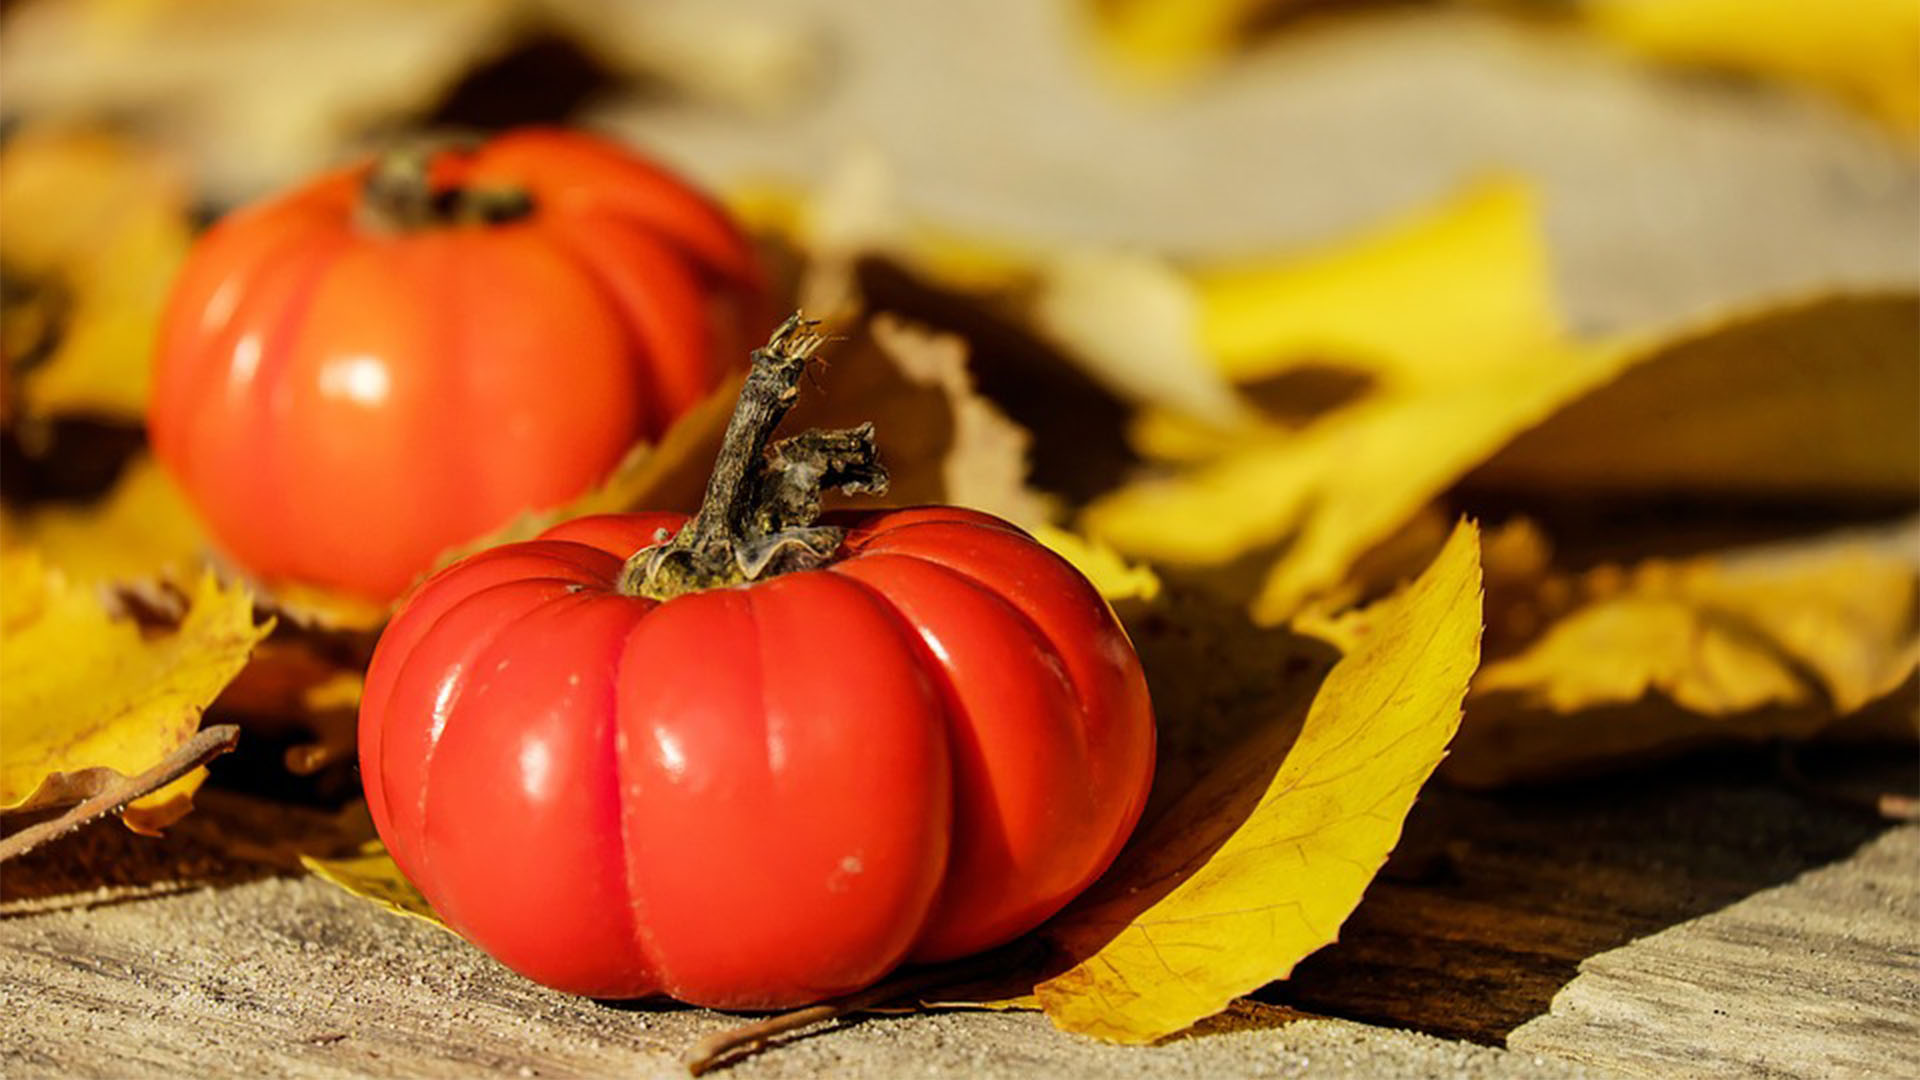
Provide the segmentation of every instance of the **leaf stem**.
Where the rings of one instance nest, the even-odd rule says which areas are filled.
[[[237,725],[223,724],[203,729],[151,768],[134,776],[120,779],[101,792],[76,805],[60,816],[22,829],[0,839],[0,862],[4,862],[68,834],[95,820],[120,810],[133,801],[166,786],[192,770],[233,749],[241,732]]]

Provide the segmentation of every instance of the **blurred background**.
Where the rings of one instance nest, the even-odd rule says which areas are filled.
[[[606,134],[669,163],[735,209],[788,277],[783,302],[807,300],[823,266],[856,261],[868,299],[961,340],[970,378],[947,379],[941,439],[984,397],[1011,452],[939,447],[933,492],[1092,534],[1212,604],[1133,624],[1161,701],[1261,706],[1301,687],[1220,664],[1219,629],[1275,670],[1268,629],[1379,594],[1418,569],[1462,511],[1485,522],[1486,648],[1456,750],[1343,939],[1265,995],[1288,1006],[1511,1046],[1589,959],[1863,851],[1913,807],[1920,405],[1920,0],[904,0],[12,0],[0,6],[0,464],[8,538],[79,581],[129,581],[205,544],[189,514],[138,467],[152,333],[173,274],[198,231],[230,210],[414,134],[564,123]],[[337,807],[353,799],[352,718],[371,623],[270,640],[247,677],[279,680],[222,700],[253,726],[214,784]],[[173,871],[96,828],[92,861],[42,858],[7,883],[30,900]],[[171,835],[208,863],[257,812],[209,802]],[[1806,747],[1845,721],[1879,741],[1867,752]],[[1682,994],[1656,1008],[1718,1031],[1711,1005]],[[1826,994],[1810,983],[1769,1002],[1766,1023]],[[991,460],[1000,471],[966,499],[953,468]],[[1180,775],[1180,727],[1163,708],[1165,776]],[[281,751],[315,747],[297,781],[281,769]],[[1688,1071],[1690,1042],[1677,1038],[1657,1064]]]
[[[1433,201],[1489,173],[1519,173],[1541,190],[1555,276],[1573,327],[1594,332],[1687,316],[1766,293],[1914,277],[1920,220],[1914,7],[1899,0],[1820,4],[1634,0],[1390,3],[1325,0],[976,0],[967,4],[654,0],[336,0],[27,0],[6,5],[0,100],[10,132],[50,125],[104,127],[175,157],[203,215],[261,195],[402,131],[565,122],[619,135],[726,194],[769,183],[815,186],[862,160],[883,162],[903,210],[956,229],[1036,245],[1071,243],[1132,247],[1182,256],[1236,254],[1317,244]]]

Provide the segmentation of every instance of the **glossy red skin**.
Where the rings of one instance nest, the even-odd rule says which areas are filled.
[[[933,507],[843,516],[849,539],[827,568],[655,602],[614,591],[623,558],[683,524],[683,515],[645,514],[580,518],[533,540],[480,553],[424,582],[403,604],[375,651],[360,715],[360,766],[373,818],[394,859],[452,927],[525,976],[565,991],[601,997],[667,996],[717,1008],[781,1008],[845,993],[876,982],[899,964],[963,956],[1015,938],[1059,909],[1108,866],[1139,817],[1152,775],[1152,712],[1138,660],[1108,606],[1069,564],[1015,528],[983,513]]]
[[[263,579],[315,582],[381,601],[393,598],[441,552],[495,528],[526,508],[560,504],[597,482],[636,439],[654,436],[719,382],[722,357],[743,357],[758,314],[759,272],[747,243],[718,208],[666,172],[606,142],[577,133],[533,130],[504,135],[467,153],[444,151],[431,163],[434,184],[521,188],[534,199],[532,215],[510,223],[432,226],[398,233],[359,221],[360,190],[370,163],[345,169],[223,219],[199,241],[175,283],[161,329],[148,422],[155,452],[180,483],[225,552]]]

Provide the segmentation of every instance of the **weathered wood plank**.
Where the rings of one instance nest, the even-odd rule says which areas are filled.
[[[1907,826],[1879,838],[1843,863],[1807,873],[1789,884],[1584,961],[1579,976],[1555,997],[1549,1014],[1520,1026],[1508,1040],[1514,1049],[1554,1054],[1652,1076],[1886,1077],[1920,1072],[1920,826]]]
[[[679,1077],[679,1055],[699,1038],[734,1021],[705,1010],[661,1006],[617,1007],[544,990],[513,975],[453,936],[417,921],[393,917],[314,878],[269,878],[236,885],[89,908],[44,912],[0,921],[0,1068],[10,1080],[37,1078],[289,1077],[337,1080],[353,1077]],[[727,1074],[742,1077],[1015,1077],[1121,1078],[1279,1075],[1325,1077],[1569,1077],[1609,1075],[1603,1070],[1249,1004],[1187,1036],[1146,1049],[1109,1046],[1056,1032],[1039,1015],[970,1012],[871,1018],[739,1063]]]
[[[1422,797],[1401,847],[1335,945],[1306,961],[1291,981],[1262,992],[1261,998],[1303,1009],[1496,1044],[1547,1010],[1588,959],[1727,907],[1824,864],[1840,864],[1889,827],[1869,813],[1810,795],[1782,779],[1767,751],[1734,751],[1685,759],[1665,767],[1496,797],[1434,788]],[[1864,796],[1876,790],[1912,790],[1916,782],[1911,753],[1864,751],[1816,757],[1819,780]],[[1697,1046],[1705,1036],[1678,1021],[1654,1018],[1651,1033],[1673,1046]],[[1705,988],[1719,984],[1716,957],[1703,951],[1689,956],[1698,971],[1674,977]],[[1809,943],[1835,950],[1847,947],[1845,934],[1837,930]],[[1824,1048],[1815,1040],[1802,1048],[1815,1061]],[[1887,972],[1861,972],[1868,981]]]
[[[954,1014],[867,1022],[742,1065],[738,1075],[1235,1075],[1386,1076],[1750,1072],[1816,1076],[1920,1057],[1913,1007],[1915,880],[1920,834],[1808,796],[1780,782],[1764,754],[1734,753],[1579,786],[1495,798],[1436,789],[1425,798],[1400,853],[1336,944],[1262,998],[1337,1021],[1252,1004],[1194,1037],[1139,1052],[1057,1035],[1039,1017]],[[316,880],[286,877],[288,836],[312,847],[352,840],[354,822],[217,794],[159,843],[103,826],[6,867],[0,894],[0,1074],[15,1076],[234,1076],[677,1075],[676,1054],[728,1020],[701,1009],[614,1007],[532,987],[441,930],[388,915]],[[1867,752],[1823,764],[1816,777],[1866,786],[1913,783],[1913,763]],[[1355,1024],[1352,1019],[1499,1045],[1512,1033],[1515,1052]]]

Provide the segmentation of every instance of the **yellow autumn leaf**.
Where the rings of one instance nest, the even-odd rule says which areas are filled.
[[[1095,41],[1127,74],[1150,85],[1189,76],[1233,48],[1254,20],[1295,9],[1323,5],[1312,0],[1080,0]]]
[[[1490,661],[1476,676],[1465,729],[1448,776],[1477,786],[1508,782],[1710,739],[1805,736],[1890,694],[1914,675],[1920,658],[1920,525],[1912,523],[1872,540],[1848,535],[1790,546],[1592,570],[1564,590],[1577,598],[1570,609],[1517,651]]]
[[[1125,554],[1188,569],[1239,566],[1263,574],[1253,610],[1263,623],[1278,623],[1340,583],[1352,564],[1470,472],[1475,486],[1564,493],[1576,489],[1897,497],[1920,484],[1920,421],[1910,403],[1920,392],[1920,310],[1906,294],[1829,298],[1761,308],[1740,318],[1602,343],[1569,341],[1554,310],[1531,199],[1522,187],[1483,186],[1436,213],[1289,266],[1285,260],[1186,273],[1188,294],[1201,348],[1251,396],[1262,380],[1343,373],[1364,383],[1313,415],[1220,425],[1163,408],[1147,410],[1133,428],[1136,446],[1163,466],[1091,503],[1080,524]],[[1408,317],[1368,320],[1368,306]]]
[[[1547,417],[1557,405],[1608,379],[1618,368],[1620,355],[1605,348],[1543,350],[1533,379],[1469,384],[1416,395],[1382,396],[1344,410],[1299,433],[1253,431],[1222,457],[1173,476],[1137,481],[1094,502],[1082,517],[1086,531],[1126,554],[1175,565],[1211,566],[1272,552],[1252,610],[1266,625],[1284,621],[1315,593],[1335,586],[1360,554],[1387,537],[1463,475],[1522,430]]]
[[[731,205],[758,228],[781,235],[807,255],[810,269],[801,304],[813,312],[841,312],[853,303],[852,266],[860,257],[882,256],[943,289],[973,297],[1021,320],[1111,390],[1155,411],[1231,428],[1253,419],[1230,385],[1330,365],[1399,387],[1497,377],[1541,346],[1563,338],[1534,191],[1523,181],[1502,176],[1476,183],[1441,205],[1411,214],[1326,250],[1185,266],[1147,254],[959,233],[905,210],[885,159],[856,153],[814,192],[766,186],[737,190]]]
[[[0,218],[8,223],[0,235],[0,258],[10,274],[40,285],[31,293],[57,309],[32,316],[54,328],[50,356],[7,359],[10,367],[25,358],[33,362],[18,375],[23,409],[35,415],[80,413],[111,418],[138,418],[143,414],[150,380],[151,352],[167,291],[191,241],[188,185],[179,165],[163,153],[102,134],[49,133],[29,129],[11,138],[0,156]]]
[[[1281,623],[1317,594],[1336,586],[1361,554],[1386,539],[1459,478],[1519,434],[1620,372],[1636,355],[1624,345],[1582,344],[1566,339],[1550,292],[1534,198],[1523,185],[1503,180],[1474,187],[1437,210],[1318,255],[1190,270],[1185,278],[1196,320],[1189,336],[1218,369],[1238,380],[1273,378],[1306,364],[1349,371],[1365,380],[1365,390],[1300,423],[1257,422],[1222,427],[1151,409],[1136,426],[1137,443],[1151,456],[1189,466],[1123,486],[1089,505],[1081,522],[1089,533],[1131,556],[1182,567],[1214,567],[1252,558],[1266,567],[1253,608],[1261,623]]]
[[[149,455],[142,454],[129,462],[115,486],[98,501],[80,506],[56,503],[40,504],[8,515],[0,539],[8,548],[27,547],[38,550],[46,561],[76,583],[124,582],[183,574],[203,564],[209,545],[200,523],[175,484]]]
[[[1045,262],[1032,307],[1037,328],[1071,351],[1110,386],[1151,407],[1143,423],[1146,452],[1190,457],[1194,445],[1218,444],[1255,418],[1230,387],[1301,371],[1341,370],[1382,391],[1494,378],[1562,337],[1535,194],[1519,180],[1495,179],[1476,184],[1444,203],[1326,249],[1183,267],[1138,253],[1066,252]]]
[[[1297,736],[1283,723],[1262,728],[1138,835],[1103,881],[1042,932],[1077,963],[1036,987],[1037,999],[1058,1027],[1114,1041],[1143,1044],[1171,1034],[1224,1009],[1234,998],[1289,974],[1301,959],[1331,941],[1398,840],[1405,815],[1455,733],[1469,678],[1477,662],[1481,609],[1477,530],[1463,523],[1427,571],[1399,593],[1347,616],[1344,634],[1355,646],[1335,664],[1313,700]]]
[[[0,652],[0,713],[5,723],[4,756],[0,758],[0,809],[28,809],[74,801],[92,794],[108,778],[97,769],[128,777],[154,765],[195,733],[204,709],[245,665],[253,648],[272,627],[254,623],[252,598],[244,588],[224,586],[209,573],[202,576],[178,627],[152,633],[110,613],[96,590],[77,586],[29,552],[11,552],[0,558],[0,579],[8,596]],[[197,772],[131,805],[128,824],[156,826],[182,813],[201,777]]]
[[[1578,10],[1599,33],[1662,61],[1776,77],[1831,92],[1909,136],[1920,131],[1920,3],[1908,0],[1585,0]]]
[[[1107,545],[1053,525],[1042,523],[1030,527],[1034,537],[1068,561],[1089,580],[1110,604],[1125,600],[1151,601],[1161,593],[1161,582],[1152,569],[1146,565],[1129,562]]]
[[[316,876],[353,894],[376,904],[395,914],[416,918],[452,932],[433,910],[430,904],[401,872],[378,840],[366,842],[356,854],[342,858],[326,859],[304,854],[300,856],[301,863]]]
[[[1515,495],[1624,494],[1822,500],[1907,500],[1920,484],[1920,294],[1903,290],[1800,298],[1753,308],[1673,333],[1649,335],[1631,347],[1632,365],[1619,379],[1572,403],[1504,449],[1471,477],[1475,486]]]
[[[1843,543],[1767,557],[1652,560],[1632,568],[1617,590],[1561,621],[1522,654],[1488,665],[1475,683],[1479,693],[1517,691],[1561,713],[1596,704],[1627,703],[1655,690],[1700,713],[1728,713],[1770,704],[1805,704],[1821,698],[1843,713],[1855,710],[1897,687],[1915,667],[1920,569],[1913,554],[1872,545]],[[1920,545],[1920,534],[1908,529],[1901,537],[1907,545]]]
[[[1243,383],[1307,364],[1351,367],[1397,385],[1421,385],[1495,375],[1541,343],[1563,335],[1536,197],[1531,188],[1518,180],[1500,179],[1478,183],[1442,204],[1320,252],[1197,268],[1190,277],[1197,305],[1199,344],[1229,378]]]

